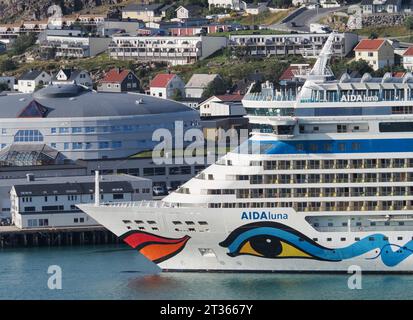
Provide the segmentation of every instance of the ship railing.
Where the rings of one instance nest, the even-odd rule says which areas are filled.
[[[249,93],[244,96],[244,100],[255,101],[295,101],[297,96],[293,95],[276,95],[256,93]]]
[[[173,204],[168,202],[158,201],[147,200],[143,200],[141,201],[120,202],[115,202],[103,203],[102,206],[116,207],[121,208],[172,208],[177,207]]]

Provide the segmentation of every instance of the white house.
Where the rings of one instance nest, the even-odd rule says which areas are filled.
[[[188,5],[184,6],[180,6],[175,10],[176,12],[176,17],[179,19],[190,19],[188,18],[199,16],[201,11],[201,7],[196,5]]]
[[[245,9],[244,9],[247,14],[253,15],[257,15],[263,13],[268,10],[267,4],[263,2],[262,3],[254,4],[249,4],[245,3]]]
[[[171,99],[174,95],[177,90],[181,93],[181,97],[184,97],[185,84],[179,76],[175,74],[159,74],[154,77],[150,83],[150,95],[153,96],[167,99]]]
[[[242,10],[242,1],[238,0],[208,0],[209,9],[216,7],[224,8],[238,11]]]
[[[245,109],[242,104],[242,100],[243,96],[236,94],[228,94],[224,95],[213,96],[203,102],[199,105],[200,117],[223,117],[240,116],[244,116],[246,113]]]
[[[51,81],[51,75],[44,71],[34,70],[30,70],[21,76],[18,80],[18,85],[17,87],[19,92],[26,93],[31,93],[35,91],[36,87],[46,85],[50,83]]]
[[[194,74],[190,79],[186,85],[185,88],[185,94],[187,98],[201,98],[205,90],[211,82],[212,82],[220,78],[221,77],[217,74]]]
[[[88,72],[84,70],[61,69],[52,79],[52,84],[72,84],[74,83],[82,85],[91,89],[93,88],[93,81]]]
[[[403,54],[402,56],[403,66],[406,70],[411,71],[413,71],[413,47],[409,47]]]

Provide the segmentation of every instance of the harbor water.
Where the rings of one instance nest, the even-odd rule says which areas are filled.
[[[139,254],[123,245],[98,245],[100,246],[4,249],[0,251],[0,299],[168,299],[289,299],[413,299],[413,275],[362,275],[361,290],[349,290],[348,285],[349,274],[295,274],[213,273],[159,273],[158,269]],[[49,266],[58,266],[61,271],[61,289],[50,289],[48,283],[52,274],[48,274]]]

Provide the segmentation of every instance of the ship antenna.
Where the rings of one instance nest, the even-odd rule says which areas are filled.
[[[333,46],[334,38],[336,37],[336,33],[332,32],[327,39],[319,55],[319,57],[310,72],[310,76],[328,76],[332,75],[331,71],[328,66],[329,61],[331,57],[333,54]]]
[[[99,206],[100,204],[100,185],[99,181],[100,177],[99,176],[99,171],[97,170],[95,170],[95,206]]]

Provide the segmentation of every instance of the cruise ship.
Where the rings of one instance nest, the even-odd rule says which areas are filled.
[[[335,33],[331,33],[314,66],[307,72],[301,72],[305,80],[301,88],[295,92],[266,89],[259,93],[248,93],[243,102],[254,130],[249,139],[162,200],[124,203],[96,203],[79,207],[165,271],[292,272],[347,272],[349,267],[357,266],[366,272],[413,272],[413,150],[413,75],[407,72],[401,79],[388,74],[379,79],[365,73],[361,78],[352,78],[345,73],[340,79],[335,79],[329,65]]]

